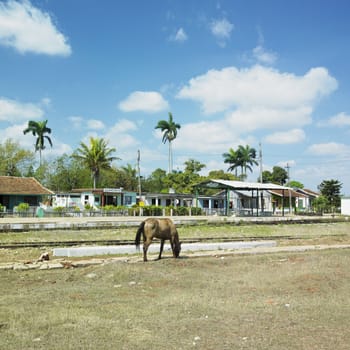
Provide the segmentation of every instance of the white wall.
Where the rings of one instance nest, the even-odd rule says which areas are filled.
[[[344,215],[350,215],[350,198],[341,198],[341,214]]]

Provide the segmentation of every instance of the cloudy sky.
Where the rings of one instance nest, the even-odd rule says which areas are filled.
[[[228,169],[221,154],[241,144],[263,149],[263,170],[270,170],[276,165],[289,168],[291,179],[302,182],[306,187],[315,190],[323,180],[336,179],[343,183],[343,193],[350,196],[350,44],[349,0],[220,0],[23,0],[0,0],[0,138],[19,140],[23,147],[34,148],[34,137],[22,133],[29,120],[47,120],[52,132],[53,148],[45,151],[44,156],[48,158],[71,152],[91,136],[103,137],[117,150],[118,166],[135,165],[140,150],[142,175],[147,176],[158,167],[167,170],[167,145],[161,144],[162,135],[154,128],[159,120],[168,118],[168,112],[172,112],[174,121],[182,125],[174,144],[174,168],[182,171],[184,162],[191,158],[207,164],[203,176],[211,170]],[[258,168],[248,178],[255,182],[258,177]]]

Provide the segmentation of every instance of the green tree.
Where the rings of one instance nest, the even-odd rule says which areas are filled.
[[[137,191],[138,185],[137,171],[135,167],[134,167],[130,164],[126,164],[128,165],[124,166],[121,168],[129,182],[127,189],[134,191]]]
[[[165,188],[165,180],[167,176],[166,171],[162,169],[158,168],[157,169],[153,171],[151,175],[142,181],[142,189],[147,192],[154,192],[152,193],[162,192]]]
[[[289,182],[288,185],[289,187],[303,189],[304,187],[304,186],[301,182],[294,180],[293,180]]]
[[[43,120],[45,121],[38,121],[40,122],[33,121],[29,121],[28,124],[27,128],[22,132],[25,134],[31,132],[33,136],[36,136],[35,151],[39,151],[39,159],[40,159],[39,163],[41,166],[42,162],[42,150],[46,149],[45,144],[45,140],[47,140],[52,148],[52,142],[49,136],[45,135],[47,134],[51,134],[51,128],[47,127],[47,120]]]
[[[185,170],[183,171],[190,173],[194,173],[192,174],[199,173],[204,167],[205,169],[206,165],[198,161],[193,159],[188,159],[190,160],[185,161],[184,166],[185,164]]]
[[[155,129],[159,129],[163,132],[163,136],[162,141],[165,144],[167,141],[169,145],[168,156],[168,173],[171,173],[173,169],[173,159],[172,146],[172,142],[176,139],[178,130],[179,129],[181,128],[181,125],[174,122],[173,118],[172,113],[169,112],[169,116],[168,120],[160,120],[155,128]]]
[[[340,195],[342,184],[337,180],[332,179],[330,180],[324,180],[318,187],[319,191],[320,191],[322,196],[324,196],[327,200],[328,207],[333,209],[336,208],[340,207],[341,200]]]
[[[0,175],[11,176],[25,176],[33,165],[34,161],[34,155],[31,151],[21,148],[18,142],[11,139],[7,139],[2,143],[0,145]]]
[[[228,152],[224,153],[223,152],[224,162],[226,164],[230,164],[230,165],[227,170],[228,171],[235,171],[235,175],[237,178],[237,170],[240,166],[238,155],[237,151],[236,151],[232,148],[230,148]]]
[[[268,171],[269,170],[264,170],[262,173],[262,182],[265,183],[273,183],[273,177],[272,172]]]
[[[256,150],[248,145],[244,146],[240,145],[239,144],[237,152],[239,161],[239,165],[241,166],[241,175],[243,175],[244,180],[247,176],[247,171],[248,169],[251,173],[252,171],[252,166],[254,165],[258,165],[258,163],[256,159]]]
[[[184,171],[174,171],[166,176],[164,180],[164,184],[166,185],[166,188],[170,188],[174,189],[178,193],[193,193],[193,186],[204,179],[198,174],[205,166],[205,165],[193,159],[190,159],[184,163],[185,167]]]
[[[81,188],[88,187],[90,183],[91,179],[90,171],[85,166],[82,160],[78,159],[64,153],[63,155],[55,159],[50,164],[48,175],[48,182],[47,186],[51,189],[56,192],[70,191],[74,188]]]
[[[315,212],[322,214],[326,211],[328,207],[329,207],[327,198],[322,195],[318,196],[320,197],[315,198],[312,202],[312,207]]]
[[[288,178],[288,174],[286,170],[283,168],[278,166],[274,166],[272,172],[266,170],[262,172],[262,175],[263,183],[273,183],[282,185],[286,184]]]
[[[231,164],[227,171],[235,171],[235,175],[237,176],[237,169],[240,168],[241,170],[240,179],[246,179],[247,175],[247,170],[252,171],[252,165],[258,165],[256,158],[256,150],[248,145],[244,146],[239,144],[237,151],[231,148],[230,147],[229,152],[223,154],[224,159],[224,163]]]
[[[102,169],[111,169],[111,162],[120,158],[118,158],[110,155],[117,149],[108,147],[108,143],[102,138],[96,138],[90,137],[89,146],[82,142],[81,141],[80,146],[73,155],[73,157],[80,160],[90,169],[93,180],[93,188],[96,188],[97,183],[99,179],[100,173]]]
[[[234,175],[230,173],[227,173],[222,170],[211,170],[208,175],[208,179],[215,179],[228,180],[232,181],[237,180],[237,177]]]

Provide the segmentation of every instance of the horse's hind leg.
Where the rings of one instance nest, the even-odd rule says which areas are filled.
[[[163,239],[161,239],[160,247],[160,251],[159,254],[158,259],[161,259],[161,257],[164,245],[165,240]]]
[[[143,247],[143,259],[145,263],[147,260],[147,252],[148,248],[151,243],[151,241],[147,240],[145,242],[144,240]]]

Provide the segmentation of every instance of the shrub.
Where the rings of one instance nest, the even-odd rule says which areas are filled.
[[[54,208],[53,207],[54,212],[61,215],[66,211],[66,208],[62,206],[58,206]]]
[[[16,211],[22,213],[27,212],[29,209],[29,204],[27,203],[20,203],[18,204],[20,205],[16,206]]]

